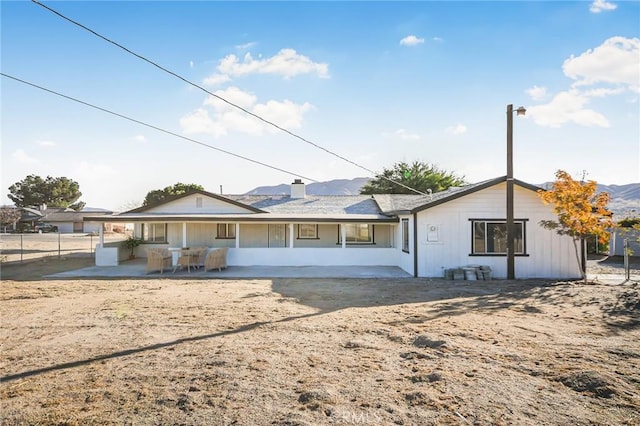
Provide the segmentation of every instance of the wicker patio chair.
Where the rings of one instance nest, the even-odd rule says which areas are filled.
[[[162,274],[165,268],[171,268],[172,260],[171,254],[168,250],[160,248],[150,248],[146,249],[147,257],[147,262],[146,273],[158,271]]]
[[[205,271],[208,271],[212,269],[217,269],[220,271],[228,266],[226,261],[228,249],[227,246],[223,248],[215,249],[208,253],[205,259]]]
[[[192,255],[192,261],[191,266],[192,266],[196,268],[204,267],[205,263],[205,259],[208,251],[208,247],[199,247],[195,249],[196,253]]]

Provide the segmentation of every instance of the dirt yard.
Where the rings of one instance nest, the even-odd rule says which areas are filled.
[[[422,279],[386,280],[184,280],[162,279],[130,280],[41,280],[43,274],[89,265],[92,259],[45,260],[21,265],[3,265],[1,290],[0,416],[3,424],[266,425],[428,425],[452,424],[640,425],[640,287],[636,282],[619,285],[589,285],[535,281],[458,282]]]

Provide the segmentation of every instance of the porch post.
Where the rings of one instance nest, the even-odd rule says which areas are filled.
[[[104,224],[102,223],[100,223],[99,236],[99,247],[102,248],[104,247]]]
[[[341,233],[342,241],[342,248],[345,249],[346,247],[346,228],[345,224],[340,224]]]
[[[289,248],[293,248],[294,246],[294,225],[295,224],[291,223],[289,225],[290,241]]]
[[[239,223],[235,223],[235,248],[239,248],[240,246],[239,240],[240,232],[239,234],[240,229],[240,225]]]
[[[184,222],[182,224],[182,238],[183,242],[182,243],[182,247],[187,247],[187,224],[188,223]]]

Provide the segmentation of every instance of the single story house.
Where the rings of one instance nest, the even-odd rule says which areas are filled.
[[[38,208],[21,208],[22,216],[19,222],[27,224],[32,228],[37,223],[47,223],[57,227],[59,233],[99,233],[101,226],[108,232],[112,231],[112,224],[108,222],[89,222],[84,220],[85,216],[112,216],[113,212],[104,210],[96,211],[77,211],[67,208],[53,208],[43,205]]]
[[[397,266],[417,277],[442,277],[447,269],[463,267],[471,264],[490,267],[495,278],[507,277],[506,236],[506,176],[493,179],[428,195],[352,195],[328,196],[306,195],[305,184],[298,179],[292,183],[290,195],[220,195],[202,191],[195,191],[116,215],[85,217],[84,221],[133,223],[135,236],[142,238],[145,242],[135,250],[142,257],[147,247],[187,247],[191,246],[228,247],[228,265],[256,265],[293,266],[324,265]],[[541,188],[516,180],[514,193],[516,234],[515,269],[517,278],[575,278],[581,276],[571,238],[544,229],[537,223],[544,219],[556,219],[551,206],[543,204],[536,193]],[[96,251],[96,263],[104,265],[117,265],[119,254],[110,247],[105,247],[102,235]]]

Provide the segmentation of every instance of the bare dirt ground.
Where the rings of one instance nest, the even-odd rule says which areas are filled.
[[[91,258],[66,258],[2,266],[0,297],[0,416],[2,424],[263,425],[308,425],[391,424],[408,425],[455,424],[640,425],[640,288],[638,283],[607,285],[533,281],[474,281],[458,282],[422,279],[378,280],[190,280],[156,279],[134,280],[42,280],[45,274],[91,265]],[[619,263],[601,260],[590,266],[619,270]]]

